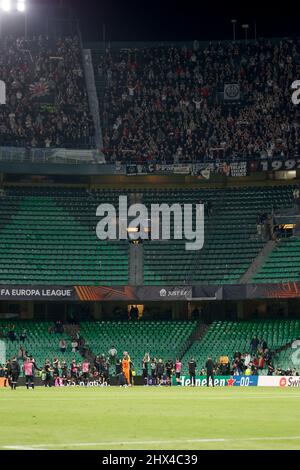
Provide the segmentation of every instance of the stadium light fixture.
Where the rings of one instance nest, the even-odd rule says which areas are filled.
[[[243,24],[242,26],[242,30],[243,28],[245,32],[245,40],[247,44],[248,34],[249,24]]]
[[[1,0],[1,9],[5,12],[10,12],[12,7],[11,2],[11,0]]]
[[[9,13],[13,11],[18,11],[16,12],[24,13],[26,10],[26,0],[0,0],[0,10],[2,10],[4,12]]]
[[[25,38],[27,38],[27,31],[28,27],[27,23],[28,19],[27,17],[28,15],[26,5],[26,0],[0,0],[0,39],[2,36],[2,27],[5,22],[4,15],[6,19],[6,16],[21,15],[24,19],[25,27],[24,25],[25,34]]]
[[[26,8],[25,0],[18,0],[17,6],[17,10],[20,12],[25,12]]]
[[[233,40],[235,43],[236,37],[236,26],[237,20],[235,19],[231,19],[231,23],[233,27]]]

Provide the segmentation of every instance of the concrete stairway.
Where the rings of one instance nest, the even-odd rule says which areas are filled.
[[[248,269],[239,280],[240,285],[241,284],[247,284],[255,275],[264,263],[270,252],[274,249],[276,245],[276,241],[271,240],[266,243],[266,244],[256,257],[251,264]]]

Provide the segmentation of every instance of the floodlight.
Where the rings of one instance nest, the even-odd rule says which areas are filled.
[[[10,12],[11,10],[11,0],[1,0],[1,9],[6,12]]]
[[[25,1],[26,0],[18,0],[17,6],[17,10],[20,12],[24,12],[26,8]]]

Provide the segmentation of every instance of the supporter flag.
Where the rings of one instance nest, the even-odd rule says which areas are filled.
[[[235,83],[231,84],[225,84],[224,87],[224,100],[231,101],[236,101],[240,100],[240,88],[239,84]]]
[[[50,92],[49,85],[46,79],[40,79],[39,81],[34,83],[29,86],[30,94],[32,100],[37,101],[43,103],[53,103],[53,96],[51,96]]]
[[[0,105],[5,105],[6,103],[6,86],[4,81],[0,80]]]
[[[207,169],[202,170],[201,172],[201,176],[205,179],[210,179],[210,169],[207,168]]]

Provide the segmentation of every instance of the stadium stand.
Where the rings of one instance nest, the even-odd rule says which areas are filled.
[[[281,368],[283,370],[291,369],[293,366],[298,368],[299,370],[299,348],[293,347],[291,346],[293,345],[289,345],[276,354],[274,362],[276,366]]]
[[[2,283],[11,284],[19,284],[90,285],[128,285],[128,246],[127,242],[117,241],[113,242],[101,241],[96,238],[96,208],[99,203],[99,199],[93,199],[85,190],[63,189],[52,188],[46,189],[15,189],[7,189],[5,196],[0,200],[1,212],[1,226],[0,243],[1,261],[0,278]],[[109,191],[102,194],[106,202],[112,202]]]
[[[120,322],[80,322],[80,334],[84,339],[86,344],[95,356],[104,354],[106,357],[110,348],[114,345],[122,359],[124,351],[129,351],[131,359],[138,374],[142,374],[142,362],[145,352],[149,352],[151,357],[162,357],[165,361],[170,358],[174,360],[182,355],[186,342],[197,326],[197,321],[187,322],[177,321],[171,322],[164,321]],[[59,335],[53,333],[53,323],[49,322],[25,321],[14,322],[16,338],[16,341],[5,340],[7,358],[17,355],[20,346],[35,358],[37,364],[42,366],[47,358],[52,361],[55,356],[70,362],[74,359],[79,362],[83,360],[78,351],[75,355],[71,350],[70,343],[71,339],[67,334]],[[0,331],[8,333],[9,327],[13,322],[9,321],[0,321]],[[59,341],[61,337],[65,338],[68,347],[63,355],[59,349]],[[23,344],[18,340],[24,327],[27,333],[27,338]],[[110,371],[114,375],[114,368]]]
[[[12,188],[6,190],[0,201],[1,212],[0,239],[1,260],[0,279],[3,284],[20,284],[29,283],[73,285],[128,285],[128,243],[124,241],[101,241],[97,239],[95,230],[97,222],[96,209],[101,202],[108,202],[118,206],[118,196],[127,193],[121,189],[105,189],[90,191],[84,189],[32,188]],[[255,187],[220,189],[152,190],[146,189],[142,191],[143,201],[147,206],[154,202],[181,203],[211,202],[211,214],[206,220],[204,249],[196,253],[185,251],[185,240],[153,241],[144,243],[144,283],[148,285],[182,282],[230,284],[236,282],[247,269],[264,245],[265,239],[256,235],[256,220],[259,213],[266,212],[271,213],[273,207],[285,207],[292,203],[292,186],[272,186],[268,187]]]
[[[227,355],[231,362],[234,356],[234,353],[238,351],[242,353],[250,352],[250,343],[253,336],[257,336],[260,340],[264,339],[267,343],[269,349],[274,351],[295,340],[300,338],[300,320],[253,320],[237,322],[229,321],[216,321],[211,324],[203,338],[199,341],[195,341],[183,357],[182,362],[185,367],[191,356],[196,359],[199,368],[203,368],[209,355],[214,361],[218,362],[221,356]],[[284,352],[274,356],[274,364],[283,368],[287,365],[286,357]],[[291,362],[287,363],[290,367]]]
[[[7,98],[6,105],[0,107],[0,141],[2,146],[41,148],[59,147],[68,148],[90,148],[94,143],[94,126],[89,110],[80,52],[80,45],[77,37],[56,40],[40,36],[30,39],[7,37],[1,38],[0,49],[0,75],[7,85]]]
[[[0,284],[19,286],[49,285],[132,286],[165,286],[237,284],[272,236],[272,230],[262,232],[260,219],[272,218],[275,210],[288,208],[294,203],[293,184],[252,181],[253,185],[246,186],[237,179],[236,186],[225,183],[226,170],[210,182],[191,178],[195,185],[187,186],[184,173],[179,175],[180,190],[168,175],[165,189],[151,184],[151,178],[144,184],[119,186],[125,177],[121,170],[110,189],[104,179],[108,166],[101,172],[84,172],[86,179],[71,169],[65,181],[74,182],[74,187],[15,186],[10,182],[21,181],[19,172],[3,171],[0,192]],[[93,47],[93,59],[103,130],[104,153],[108,163],[157,163],[216,162],[223,164],[226,159],[261,160],[269,162],[298,156],[300,150],[297,130],[298,110],[291,102],[291,83],[297,74],[300,55],[300,41],[296,39],[262,40],[256,42],[173,45],[131,45],[123,48],[112,43],[104,53],[103,44]],[[82,65],[80,43],[78,37],[55,40],[42,37],[30,39],[6,37],[0,42],[0,76],[7,84],[7,104],[0,107],[0,145],[16,151],[13,147],[24,147],[24,154],[32,148],[79,148],[78,160],[86,163],[84,149],[88,152],[94,145],[94,124],[90,113]],[[210,354],[215,360],[227,354],[231,361],[236,351],[247,352],[253,335],[265,340],[274,353],[274,365],[286,369],[290,366],[293,352],[291,344],[300,337],[300,320],[214,321],[200,341],[195,339],[198,321],[163,321],[107,321],[81,322],[80,330],[89,349],[90,358],[105,353],[114,345],[120,356],[128,350],[138,375],[142,372],[142,358],[146,352],[162,360],[182,358],[184,369],[191,356],[195,357],[200,369]],[[200,252],[186,251],[186,240],[146,241],[140,245],[140,275],[132,278],[144,281],[139,284],[130,277],[132,245],[125,241],[100,241],[96,235],[96,209],[100,203],[110,203],[117,207],[119,195],[126,195],[150,208],[153,203],[205,203],[205,246]],[[300,279],[300,236],[280,241],[251,280],[256,283],[280,282]],[[58,344],[60,337],[51,330],[51,322],[17,320],[15,331],[18,339],[23,328],[28,331],[24,347],[41,365],[48,359],[61,355]],[[7,357],[15,356],[21,343],[4,336]],[[69,349],[63,356],[67,362],[83,360],[82,356],[69,350],[72,335],[68,334]],[[236,98],[226,101],[223,84],[235,84]],[[187,318],[187,310],[182,316],[170,308],[170,318]],[[6,330],[11,322],[0,320],[0,330]],[[55,175],[54,181],[64,181],[64,171]],[[13,305],[4,300],[2,314],[7,316],[6,307]],[[92,156],[88,163],[100,162]],[[98,182],[107,186],[95,189]],[[174,224],[171,217],[171,235]]]
[[[142,360],[146,352],[149,352],[151,358],[154,357],[158,359],[162,357],[166,362],[169,358],[175,361],[176,357],[181,357],[183,353],[185,344],[197,326],[197,322],[171,321],[173,322],[163,321],[119,322],[81,322],[80,327],[81,333],[86,340],[89,347],[95,355],[99,355],[103,353],[106,355],[110,348],[114,345],[118,352],[119,357],[122,357],[124,351],[128,351],[134,366],[135,370],[138,374],[142,374]]]
[[[82,357],[79,352],[73,353],[70,346],[71,342],[71,338],[66,333],[63,335],[58,335],[53,332],[53,322],[46,322],[19,320],[15,322],[11,320],[0,320],[0,328],[2,335],[9,333],[10,325],[14,324],[14,331],[16,336],[16,340],[12,341],[4,337],[0,338],[5,341],[7,359],[18,355],[20,345],[30,355],[34,357],[37,365],[40,367],[44,365],[46,359],[53,360],[54,357],[58,357],[65,360],[69,363],[75,358],[78,362],[82,361]],[[65,339],[68,346],[66,351],[63,355],[59,348],[59,341],[62,337]],[[26,331],[27,337],[25,341],[21,342],[19,339],[24,328]]]
[[[256,220],[259,214],[264,212],[271,214],[274,207],[279,208],[289,206],[292,202],[292,186],[256,187],[232,188],[224,190],[212,189],[202,190],[196,189],[179,192],[175,190],[144,190],[144,200],[146,204],[157,202],[177,203],[206,202],[211,202],[211,215],[205,219],[205,241],[203,249],[198,252],[189,251],[185,250],[184,240],[171,240],[167,242],[159,242],[153,241],[144,243],[144,283],[150,285],[181,282],[211,284],[226,284],[236,283],[252,262],[267,241],[257,234]]]
[[[297,111],[290,99],[290,86],[296,74],[300,48],[299,39],[263,40],[247,43],[197,43],[186,45],[143,45],[135,44],[123,45],[111,43],[105,54],[99,44],[93,47],[94,65],[103,124],[104,149],[108,159],[126,162],[172,162],[202,161],[206,158],[249,157],[268,158],[299,154],[299,142],[297,138],[297,130],[294,124],[297,120]],[[226,103],[222,95],[225,83],[240,85],[237,99]]]
[[[257,283],[264,282],[270,282],[299,281],[300,265],[300,238],[299,236],[288,239],[281,239],[278,244],[269,256],[259,271],[254,277],[252,281]]]
[[[220,357],[227,356],[232,364],[235,352],[249,353],[251,339],[255,336],[265,341],[272,355],[272,362],[277,370],[284,370],[291,369],[294,362],[292,357],[296,352],[291,343],[300,338],[300,320],[249,320],[247,321],[215,321],[209,326],[201,340],[191,340],[199,324],[195,321],[141,321],[137,322],[121,321],[88,321],[80,323],[78,330],[88,351],[91,362],[97,356],[108,357],[108,352],[113,345],[116,349],[118,357],[122,358],[124,351],[128,351],[135,371],[137,375],[142,375],[142,359],[147,351],[151,358],[162,358],[165,363],[169,358],[174,362],[177,357],[181,358],[183,373],[187,373],[187,364],[192,356],[197,362],[197,370],[199,374],[209,356],[218,364]],[[71,349],[72,334],[67,329],[60,335],[54,333],[53,322],[0,320],[1,340],[5,342],[6,352],[7,357],[17,356],[20,346],[29,354],[33,355],[38,366],[42,367],[47,359],[52,363],[54,357],[58,357],[60,361],[65,360],[69,369],[71,361],[75,359],[77,364],[82,363],[84,357],[78,350],[75,354]],[[67,347],[66,352],[62,354],[59,348],[59,341],[62,337],[66,340]],[[7,337],[12,324],[16,339],[12,341]],[[24,328],[26,332],[26,338],[23,343],[19,339]],[[267,375],[267,361],[259,374]],[[113,365],[110,370],[111,376],[116,373]]]

